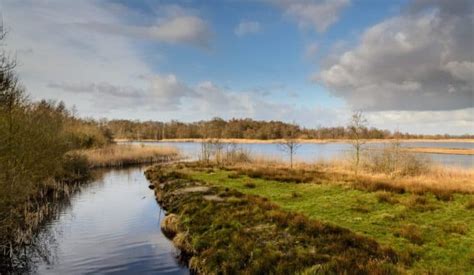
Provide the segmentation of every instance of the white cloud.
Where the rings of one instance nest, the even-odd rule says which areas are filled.
[[[152,73],[149,68],[136,53],[129,40],[119,36],[107,36],[78,27],[74,23],[81,22],[91,22],[99,18],[105,23],[113,25],[121,24],[119,18],[109,12],[106,8],[96,5],[95,1],[45,1],[23,0],[17,1],[7,0],[2,3],[2,11],[5,27],[9,30],[6,42],[8,49],[17,53],[18,64],[17,69],[21,79],[33,99],[45,98],[63,100],[68,104],[76,104],[80,113],[95,116],[100,116],[108,114],[109,110],[95,107],[93,103],[101,100],[100,93],[65,93],[50,87],[51,83],[62,84],[99,83],[111,83],[115,86],[122,87],[133,87],[136,93],[144,89],[146,84],[137,77],[141,75],[148,75]],[[101,90],[95,87],[96,92]]]
[[[472,31],[474,14],[472,2],[459,0],[450,2],[444,1],[442,5],[434,1],[417,2],[416,8],[407,13],[384,21],[366,30],[362,36],[358,46],[339,55],[336,60],[325,65],[314,80],[327,86],[333,94],[345,98],[352,107],[370,110],[452,110],[473,107],[474,51],[474,35]],[[464,7],[458,8],[458,6],[463,3]]]
[[[381,128],[387,128],[393,131],[398,129],[403,132],[408,132],[420,134],[443,134],[445,133],[463,135],[461,134],[472,134],[474,131],[474,108],[468,108],[464,109],[447,111],[379,111],[367,113],[367,117],[371,125]]]
[[[343,8],[347,7],[350,3],[350,0],[268,0],[282,8],[287,16],[298,22],[299,26],[303,28],[310,27],[321,33],[325,31],[339,19],[339,14]]]
[[[176,110],[181,104],[183,99],[191,97],[196,97],[197,95],[194,90],[178,80],[175,75],[171,74],[167,75],[154,75],[151,79],[151,84],[150,89],[154,100],[152,101],[157,103],[161,109],[165,108],[168,110]]]
[[[168,43],[179,43],[188,44],[205,47],[209,46],[211,35],[210,29],[207,23],[199,17],[191,15],[177,15],[164,20],[160,20],[157,24],[148,26],[136,26],[112,24],[97,22],[78,23],[77,25],[87,29],[107,34],[120,35],[144,39],[156,40],[156,41]]]
[[[256,21],[241,21],[236,27],[234,31],[235,35],[236,35],[240,37],[249,34],[253,34],[258,33],[262,31],[262,28],[260,23]]]

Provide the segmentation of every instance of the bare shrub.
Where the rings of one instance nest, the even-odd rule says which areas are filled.
[[[370,172],[381,173],[394,177],[395,176],[417,176],[425,174],[429,171],[432,162],[427,158],[421,155],[403,151],[399,142],[395,142],[379,150],[374,150],[369,153],[364,165]]]

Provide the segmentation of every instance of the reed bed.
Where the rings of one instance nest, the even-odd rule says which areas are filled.
[[[179,158],[179,151],[173,147],[157,147],[137,145],[113,145],[102,148],[87,150],[83,150],[78,153],[88,158],[89,166],[92,168],[117,167],[122,167],[131,165],[153,163],[175,160]]]

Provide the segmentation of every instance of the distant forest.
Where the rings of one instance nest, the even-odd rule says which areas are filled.
[[[159,140],[164,139],[218,138],[225,139],[227,138],[238,139],[258,139],[262,140],[292,138],[309,139],[342,139],[349,138],[350,134],[347,127],[321,127],[314,129],[305,128],[294,124],[286,123],[279,121],[259,121],[247,118],[243,119],[234,119],[226,120],[219,118],[215,118],[211,120],[188,123],[176,121],[167,122],[149,121],[144,122],[125,120],[114,120],[103,122],[116,139],[132,139],[136,140],[151,139]],[[393,132],[372,127],[369,127],[364,129],[362,138],[371,139],[388,139],[396,137],[402,139],[413,138],[417,139],[428,138],[442,139],[443,138],[473,138],[474,135],[450,136],[452,135],[418,135],[406,133]]]

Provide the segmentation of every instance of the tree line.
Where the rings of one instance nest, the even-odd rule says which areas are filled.
[[[229,120],[225,120],[220,118],[214,118],[210,120],[187,123],[173,120],[169,122],[151,121],[111,120],[102,122],[117,139],[131,139],[135,140],[152,139],[158,140],[165,139],[219,138],[222,139],[255,139],[264,140],[293,138],[308,139],[350,139],[352,136],[352,128],[343,126],[337,127],[320,127],[311,129],[299,126],[293,123],[287,123],[280,121],[261,121],[248,118],[239,119],[235,118]],[[397,132],[369,127],[362,127],[360,130],[360,138],[367,139],[389,139],[394,138],[403,139],[414,138],[412,139],[432,138],[436,139],[449,138],[473,138],[474,135],[453,136],[451,135],[421,135]]]

